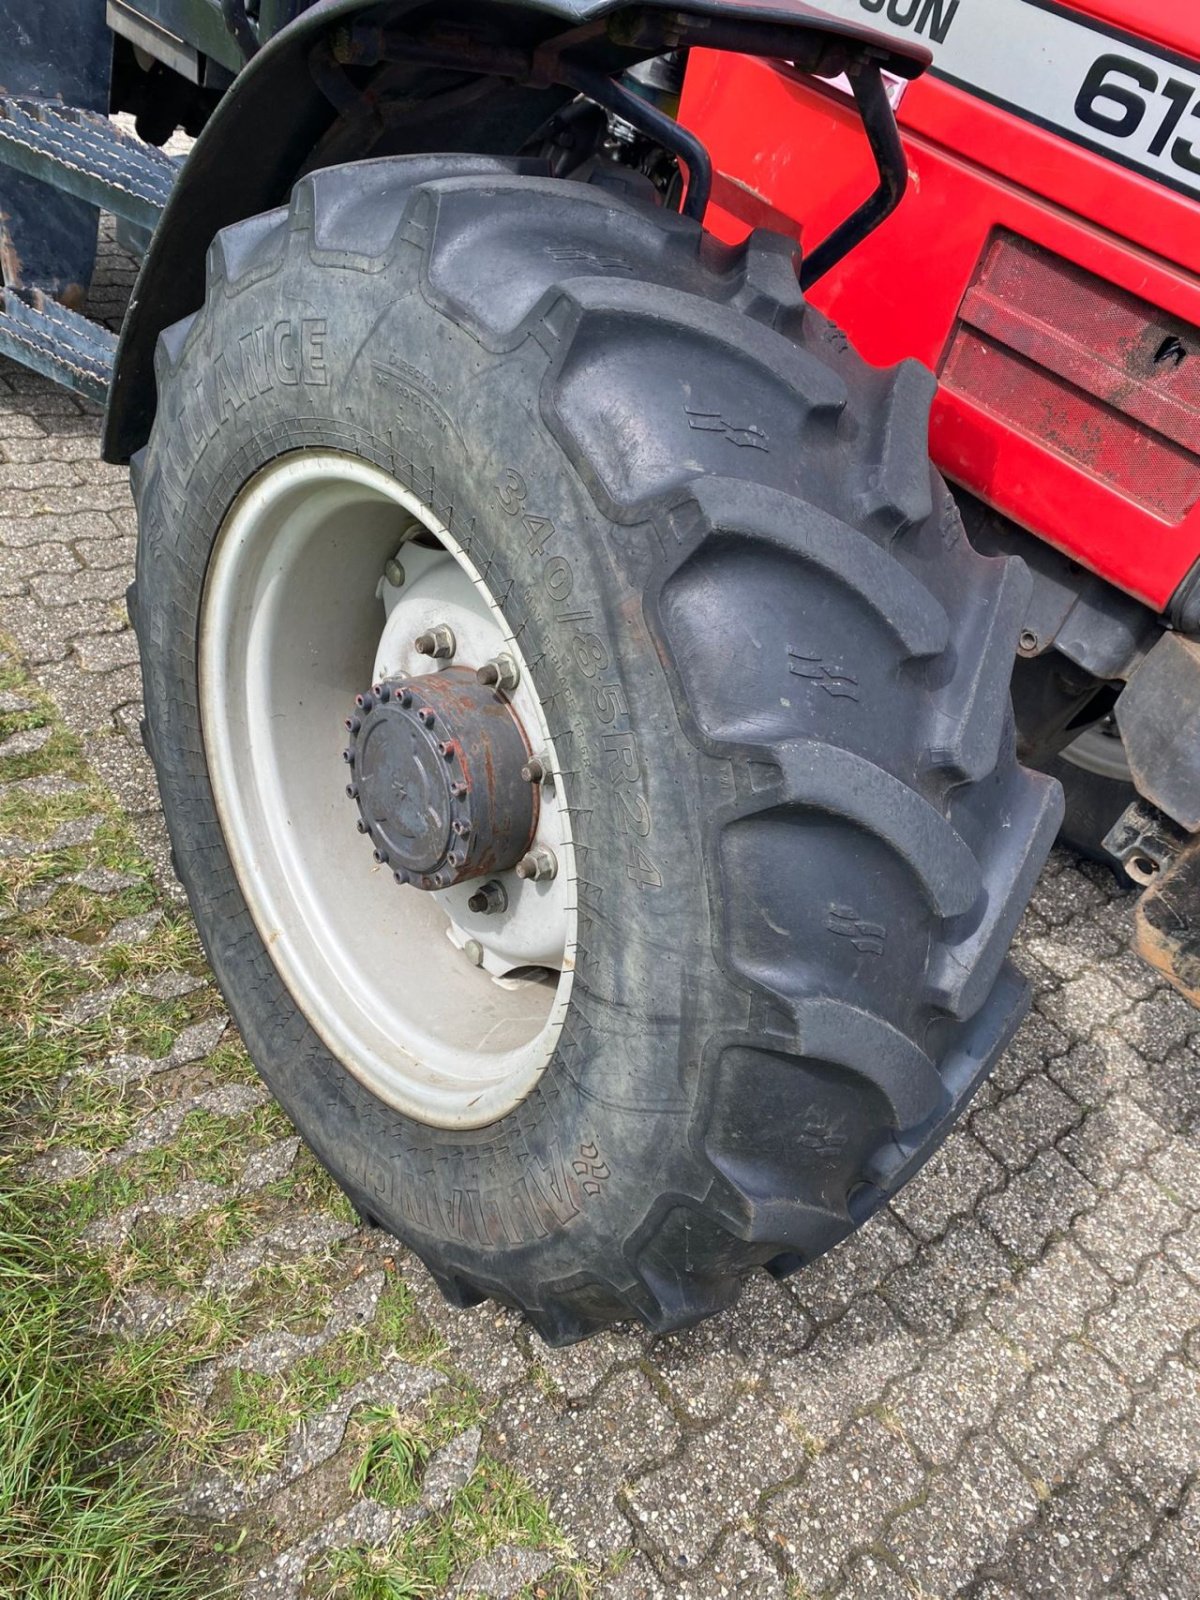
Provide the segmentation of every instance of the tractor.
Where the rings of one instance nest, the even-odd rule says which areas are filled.
[[[869,1220],[937,1149],[1011,1040],[1029,1001],[1009,944],[1059,832],[1137,888],[1136,945],[1185,996],[1200,1000],[1200,21],[1173,0],[56,0],[0,0],[0,352],[105,405],[104,458],[129,465],[140,530],[129,612],[141,647],[145,727],[179,875],[229,1008],[266,1083],[362,1217],[401,1238],[456,1306],[501,1301],[559,1345],[625,1320],[675,1330],[728,1306],[751,1270],[792,1274]],[[142,265],[119,337],[85,315],[102,211]]]

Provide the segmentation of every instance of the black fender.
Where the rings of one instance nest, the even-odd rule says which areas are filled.
[[[431,151],[515,154],[575,91],[555,79],[560,64],[610,75],[667,50],[699,45],[794,61],[808,70],[836,73],[866,55],[879,66],[910,79],[924,70],[931,56],[921,44],[902,42],[816,10],[801,0],[546,0],[375,0],[318,0],[256,54],[225,96],[188,158],[146,257],[123,330],[106,419],[103,455],[110,462],[127,462],[147,440],[155,411],[154,353],[159,333],[202,305],[207,247],[222,228],[281,205],[305,170],[373,155]],[[382,117],[379,104],[390,94],[409,108],[400,120]],[[413,99],[428,101],[429,115],[413,115]],[[387,83],[367,78],[374,69],[394,75]]]

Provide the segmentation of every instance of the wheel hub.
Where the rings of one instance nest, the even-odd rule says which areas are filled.
[[[528,852],[538,825],[538,787],[522,773],[530,761],[530,746],[509,700],[464,668],[450,667],[441,672],[408,679],[386,680],[356,698],[356,711],[346,722],[351,736],[343,755],[353,774],[346,790],[360,811],[359,827],[373,843],[376,860],[391,867],[397,882],[424,890],[438,890],[514,868]]]

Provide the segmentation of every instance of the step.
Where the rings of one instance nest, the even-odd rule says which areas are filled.
[[[156,148],[120,131],[109,118],[58,103],[0,95],[0,162],[144,228],[154,229],[173,187],[178,170],[177,163]]]
[[[117,337],[97,323],[70,311],[37,291],[5,290],[0,317],[0,353],[89,399],[105,404],[111,381],[117,346]]]

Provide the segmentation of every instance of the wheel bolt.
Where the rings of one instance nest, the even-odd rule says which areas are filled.
[[[472,913],[481,915],[501,913],[508,908],[508,896],[502,884],[494,880],[488,880],[468,899],[468,908]]]
[[[348,747],[343,752],[343,760],[349,765],[354,766],[355,754],[353,749]]]
[[[451,628],[444,624],[435,626],[417,637],[414,643],[416,651],[425,656],[440,660],[447,660],[453,658],[456,652],[456,638]]]
[[[435,720],[435,714],[430,708],[420,708],[417,713],[419,719],[424,725],[428,727],[432,726]]]
[[[463,953],[471,964],[477,967],[482,966],[484,955],[483,946],[477,940],[467,940],[463,947]]]
[[[535,756],[522,768],[521,775],[524,781],[531,783],[540,783],[544,781],[547,770],[543,760],[539,757]]]
[[[552,879],[556,876],[558,868],[557,860],[553,852],[544,846],[536,846],[519,861],[515,869],[517,876],[524,881],[544,881]]]
[[[501,654],[478,669],[476,674],[478,683],[486,687],[493,687],[502,692],[511,693],[518,686],[520,679],[519,669],[514,658],[507,654]]]
[[[384,576],[389,585],[396,588],[402,587],[407,579],[403,566],[397,558],[393,557],[388,560],[384,568]]]
[[[456,820],[452,825],[453,832],[460,838],[466,838],[470,833],[470,824],[463,820]]]
[[[438,747],[441,755],[448,760],[453,760],[456,753],[454,744],[448,740],[440,743]]]

